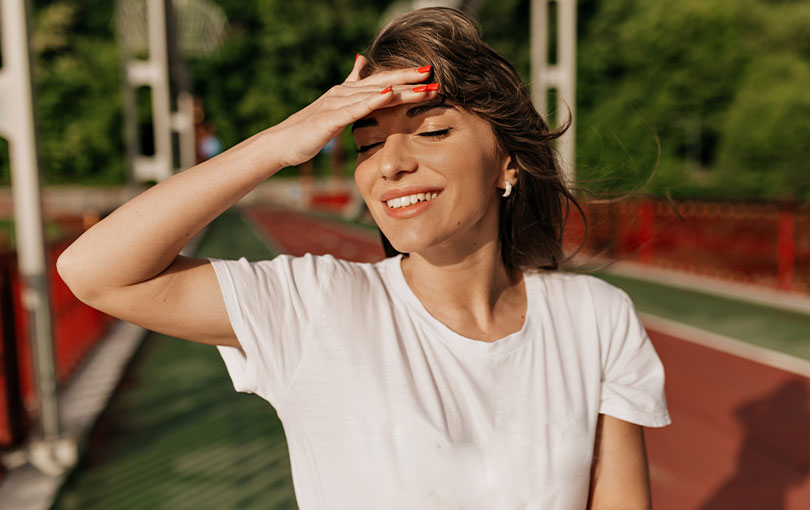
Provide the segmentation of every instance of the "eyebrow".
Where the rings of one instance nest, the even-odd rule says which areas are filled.
[[[406,116],[409,118],[414,118],[420,115],[422,115],[434,109],[440,108],[443,109],[455,109],[454,105],[443,103],[435,103],[420,104],[409,108],[406,112]],[[361,119],[353,123],[351,130],[353,132],[357,129],[376,126],[380,125],[376,118],[372,117]]]

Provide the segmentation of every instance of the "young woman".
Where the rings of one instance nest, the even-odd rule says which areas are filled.
[[[275,406],[286,430],[297,497],[301,508],[643,509],[651,504],[642,426],[659,427],[669,423],[660,362],[625,293],[595,278],[559,271],[564,204],[572,198],[563,185],[550,142],[558,133],[549,132],[511,65],[481,41],[477,27],[466,15],[451,9],[423,9],[403,15],[381,30],[366,56],[358,56],[350,76],[300,112],[206,162],[170,178],[139,195],[83,234],[58,260],[58,272],[81,300],[114,316],[172,336],[218,346],[237,391],[254,392]],[[270,261],[195,259],[177,255],[189,239],[248,192],[283,167],[304,163],[351,123],[358,150],[356,183],[373,217],[399,255],[375,264],[348,263],[328,256],[278,257]]]

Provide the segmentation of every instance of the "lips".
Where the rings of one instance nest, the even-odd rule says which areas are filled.
[[[428,201],[434,199],[438,196],[438,192],[430,192],[407,195],[389,200],[386,203],[388,207],[393,209],[410,206],[419,202]]]
[[[387,191],[380,196],[380,199],[388,216],[397,219],[403,219],[412,217],[431,207],[434,200],[444,191],[440,188],[420,186],[407,186],[393,189]]]
[[[442,188],[423,186],[404,186],[402,187],[394,188],[386,191],[380,195],[379,199],[383,202],[387,202],[391,200],[413,195],[426,194],[441,193]]]

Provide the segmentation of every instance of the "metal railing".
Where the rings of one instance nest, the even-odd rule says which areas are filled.
[[[810,292],[810,204],[695,200],[676,201],[671,204],[650,199],[634,199],[615,202],[582,203],[589,224],[582,254],[627,261],[770,287],[787,291]],[[570,252],[576,249],[583,237],[582,217],[574,210],[570,216],[564,240],[565,247]]]

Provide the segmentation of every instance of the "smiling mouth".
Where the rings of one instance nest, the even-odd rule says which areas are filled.
[[[437,192],[428,192],[426,193],[420,193],[407,195],[389,200],[386,203],[389,209],[396,209],[406,207],[420,202],[429,201],[436,198],[439,193]]]

